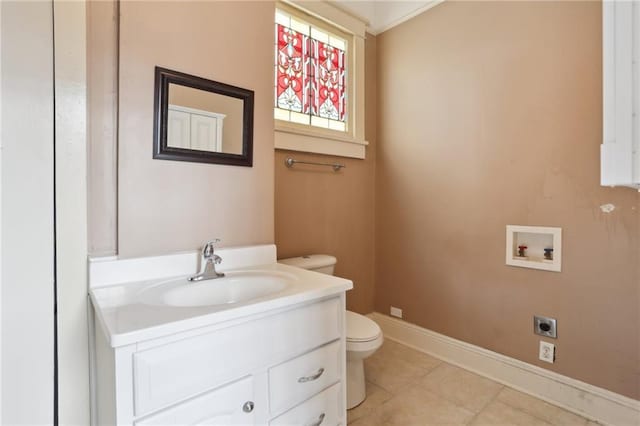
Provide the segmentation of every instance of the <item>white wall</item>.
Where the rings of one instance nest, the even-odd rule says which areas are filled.
[[[2,232],[2,177],[2,135],[2,101],[1,103],[2,95],[2,56],[0,53],[0,241],[1,243],[3,235]],[[3,259],[2,254],[2,244],[0,244],[0,423],[2,419],[2,381],[3,377],[2,370],[2,341],[1,337],[2,323],[2,278],[2,263]],[[2,8],[0,4],[0,26],[2,21]],[[1,53],[2,33],[0,30],[0,51]]]
[[[2,57],[0,74],[2,127],[0,133],[1,157],[1,261],[0,282],[2,290],[0,332],[1,374],[1,424],[51,424],[53,419],[54,366],[53,335],[54,278],[53,183],[53,44],[52,9],[50,2],[1,2],[0,51]]]
[[[56,234],[58,358],[58,404],[60,425],[85,425],[89,423],[90,392],[89,387],[87,297],[87,131],[86,72],[86,1],[54,0],[55,42],[55,93],[56,171]]]

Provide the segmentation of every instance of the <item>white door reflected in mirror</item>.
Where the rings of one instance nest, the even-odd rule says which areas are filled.
[[[167,146],[171,147],[210,152],[215,152],[231,154],[242,154],[243,101],[239,99],[175,84],[169,84],[169,96],[167,134]]]
[[[181,148],[213,152],[224,152],[222,147],[224,119],[226,115],[174,105],[168,105],[168,122],[167,145],[171,147]]]

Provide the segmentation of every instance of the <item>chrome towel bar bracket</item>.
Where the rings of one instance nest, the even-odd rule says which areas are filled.
[[[296,160],[290,157],[285,159],[285,165],[289,168],[293,167],[293,165],[297,163],[302,164],[312,165],[325,166],[331,167],[336,172],[343,168],[346,168],[346,165],[338,163],[327,163],[315,162],[311,162]]]

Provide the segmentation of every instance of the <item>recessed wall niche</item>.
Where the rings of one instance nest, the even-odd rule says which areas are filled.
[[[546,227],[511,225],[507,225],[506,230],[506,264],[513,266],[544,270],[557,272],[561,272],[561,228],[557,227]]]

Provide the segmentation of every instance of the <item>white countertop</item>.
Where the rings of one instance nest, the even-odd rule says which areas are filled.
[[[349,280],[305,270],[273,262],[268,264],[245,266],[237,270],[248,271],[263,271],[289,274],[292,278],[292,283],[280,292],[239,303],[193,307],[182,307],[142,303],[139,296],[142,290],[168,279],[183,277],[188,286],[186,278],[196,272],[176,276],[150,279],[127,283],[119,283],[97,287],[92,286],[90,296],[96,313],[96,317],[111,346],[116,347],[170,335],[176,333],[277,309],[337,294],[353,288],[353,283]],[[216,286],[216,279],[206,282],[212,286]],[[232,273],[233,269],[223,270]]]

